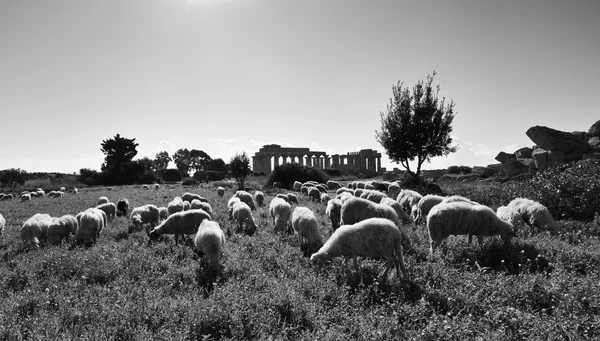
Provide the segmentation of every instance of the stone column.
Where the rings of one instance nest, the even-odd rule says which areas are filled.
[[[377,172],[381,172],[381,157],[377,157],[376,161],[377,163],[376,162],[377,168]]]
[[[279,155],[275,155],[275,154],[273,155],[274,159],[274,167],[280,166],[279,165]]]

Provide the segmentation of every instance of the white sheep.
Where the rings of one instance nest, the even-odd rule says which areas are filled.
[[[216,222],[207,219],[203,220],[198,228],[194,241],[195,246],[201,256],[206,256],[209,264],[209,267],[218,274],[220,271],[220,261],[223,253],[225,242],[225,236],[221,228]]]
[[[96,206],[96,208],[97,208],[103,211],[104,211],[108,218],[112,217],[112,218],[116,217],[116,206],[114,203],[108,202],[110,203],[106,203]]]
[[[292,193],[287,193],[286,195],[290,204],[294,203],[299,204],[299,203],[298,199],[296,195]]]
[[[116,208],[117,208],[117,213],[118,215],[127,217],[129,208],[129,202],[127,198],[122,198],[118,200]]]
[[[292,227],[297,234],[300,247],[306,246],[308,251],[312,248],[320,248],[323,244],[323,239],[319,231],[316,217],[313,211],[306,207],[296,207],[292,213]]]
[[[225,192],[225,189],[223,187],[219,186],[217,189],[217,192],[218,196],[224,196]]]
[[[41,214],[39,213],[34,215],[24,222],[21,228],[20,233],[21,240],[22,240],[25,247],[39,247],[41,243],[47,239],[49,226],[51,225],[54,219],[48,214]]]
[[[381,192],[374,190],[365,190],[361,195],[360,197],[374,202],[376,203],[380,203],[384,198],[388,198],[389,197],[385,194]]]
[[[199,227],[203,220],[212,220],[211,216],[206,212],[200,209],[177,212],[170,215],[167,219],[157,226],[153,228],[149,234],[150,240],[156,240],[160,235],[167,234],[175,234],[175,241],[178,245],[179,235],[183,234],[189,235],[197,232]]]
[[[257,190],[256,192],[255,190],[254,198],[258,206],[263,206],[264,204],[265,197],[263,192]]]
[[[335,231],[340,225],[341,211],[342,203],[343,205],[342,200],[335,198],[337,199],[330,200],[327,204],[326,210],[325,212],[326,214],[329,218],[331,222],[332,226],[332,230]]]
[[[513,225],[499,218],[492,209],[484,205],[472,204],[464,202],[452,202],[437,205],[432,208],[427,216],[427,226],[431,246],[430,251],[431,256],[433,256],[436,248],[450,235],[473,235],[477,236],[480,247],[483,243],[483,236],[490,237],[500,235],[504,241],[509,241],[514,235],[514,229]]]
[[[213,214],[212,208],[210,204],[209,203],[200,201],[196,199],[193,199],[190,205],[190,209],[201,209],[205,211],[210,215],[212,216]]]
[[[453,196],[448,196],[443,199],[441,203],[460,202],[464,202],[474,204],[480,204],[467,198],[459,195],[451,195]]]
[[[31,201],[32,197],[31,199],[31,195],[32,194],[28,193],[23,195],[20,197],[20,202]]]
[[[300,192],[302,187],[302,183],[298,181],[294,181],[292,189],[297,192]]]
[[[50,191],[47,195],[48,197],[57,198],[61,198],[64,194],[64,192],[60,191]]]
[[[104,211],[99,209],[95,207],[91,208],[89,208],[84,211],[77,214],[76,217],[77,220],[79,225],[81,225],[81,216],[86,212],[90,212],[96,215],[100,219],[101,223],[100,227],[97,231],[96,230],[97,234],[96,238],[98,238],[101,231],[105,228],[106,228],[108,219],[107,215]]]
[[[83,245],[95,244],[102,229],[103,222],[101,216],[94,212],[95,211],[87,210],[78,214],[78,220],[79,224],[77,229],[75,233],[75,243],[78,244],[85,244]]]
[[[341,226],[336,230],[319,250],[311,256],[311,262],[318,265],[322,265],[333,258],[339,256],[344,257],[347,261],[352,258],[356,272],[358,273],[358,269],[357,256],[373,258],[383,257],[387,260],[386,269],[381,277],[386,278],[390,269],[396,267],[396,274],[400,279],[400,270],[406,278],[407,276],[407,271],[404,263],[402,249],[403,238],[400,232],[392,221],[382,218],[370,218],[351,225],[347,225]]]
[[[154,188],[155,186],[155,190],[159,190],[160,189],[160,185],[159,184],[155,184]]]
[[[251,208],[244,202],[240,201],[233,204],[232,211],[232,215],[233,219],[237,221],[239,226],[237,230],[238,233],[243,231],[243,225],[245,222],[247,230],[256,230],[256,226],[254,218],[252,214]]]
[[[153,227],[160,223],[160,215],[158,209],[155,205],[151,204],[147,204],[142,206],[134,208],[131,213],[131,219],[133,223],[133,226],[140,230],[141,230],[144,224],[150,224],[150,227]],[[128,233],[133,233],[133,228],[131,225],[128,230]],[[146,230],[147,234],[149,232],[149,228],[147,226]]]
[[[331,200],[331,199],[328,193],[322,193],[320,197],[320,199],[321,203],[326,204]]]
[[[400,186],[395,182],[393,182],[389,184],[387,190],[387,196],[391,198],[397,198],[401,190]]]
[[[227,204],[228,210],[227,212],[230,219],[232,219],[232,217],[233,205],[237,202],[241,202],[241,199],[237,197],[234,195],[229,199]]]
[[[149,186],[147,185],[143,185],[143,189],[145,190],[149,190]]]
[[[414,228],[414,221],[402,207],[399,202],[391,198],[387,197],[386,197],[381,200],[380,204],[389,206],[389,207],[393,208],[402,224],[406,226],[407,225],[412,225]]]
[[[183,204],[183,211],[185,211],[189,210],[191,206],[190,202],[184,201]],[[195,199],[193,200],[198,200],[196,199]]]
[[[240,198],[241,201],[246,203],[251,209],[251,210],[255,210],[256,207],[253,196],[248,192],[247,191],[239,190],[240,191],[236,191],[235,196],[239,198]]]
[[[269,213],[273,221],[274,225],[274,230],[277,234],[277,231],[286,232],[288,227],[291,223],[291,213],[292,215],[291,205],[284,200],[276,197],[271,200],[269,207]]]
[[[362,193],[363,194],[365,190],[364,188],[356,188],[354,191],[354,196],[357,197],[361,197]]]
[[[515,233],[517,233],[519,229],[525,226],[526,224],[521,215],[514,209],[510,207],[506,206],[501,206],[497,209],[496,213],[500,218],[512,224],[515,229]]]
[[[309,189],[312,187],[303,185],[300,190],[301,193],[307,195],[308,195]]]
[[[109,200],[106,196],[102,196],[98,198],[97,205],[99,205],[109,202]]]
[[[4,217],[0,213],[0,237],[3,237],[4,235],[4,230],[6,225],[6,221]]]
[[[181,197],[175,197],[174,199],[169,202],[167,206],[168,214],[169,216],[175,213],[179,212],[184,211],[184,203]]]
[[[513,209],[519,213],[525,223],[532,227],[536,227],[542,230],[548,230],[553,234],[558,233],[562,225],[556,221],[552,216],[549,210],[545,206],[538,202],[524,198],[514,198],[507,206]]]
[[[280,193],[275,196],[278,198],[280,198],[284,200],[288,203],[290,203],[289,197],[286,194]]]
[[[340,188],[342,188],[342,186],[339,182],[331,180],[330,180],[326,182],[326,184],[329,190],[336,190]]]
[[[75,235],[79,225],[78,221],[76,217],[71,215],[64,215],[59,218],[55,219],[48,228],[48,235],[47,239],[49,243],[55,245],[60,244],[63,239],[68,239],[70,235]]]
[[[73,193],[76,194],[78,194],[78,188],[74,187],[73,189]]]
[[[12,200],[14,198],[13,194],[5,194],[2,198],[1,200],[3,201],[8,200]]]
[[[352,189],[342,187],[337,190],[336,191],[336,195],[339,195],[345,192],[349,193],[353,195],[354,195],[354,190]]]
[[[167,219],[168,216],[168,214],[169,216],[167,207],[160,207],[158,208],[159,214],[159,221],[163,221],[163,220]]]
[[[318,188],[314,187],[310,187],[308,191],[308,196],[311,201],[320,201],[321,196],[321,192]]]
[[[190,203],[193,199],[197,199],[203,202],[208,202],[208,200],[200,195],[187,192],[186,192],[181,197],[183,201],[186,201]]]
[[[66,188],[64,187],[60,187],[59,191],[64,192],[66,192]]]
[[[413,190],[412,190],[405,189],[401,190],[396,199],[402,206],[406,211],[410,211],[414,205],[416,205],[420,200],[423,196],[419,193]]]
[[[432,194],[428,194],[421,198],[416,205],[412,206],[411,214],[415,222],[420,222],[421,218],[425,219],[425,218],[433,207],[441,203],[445,198],[445,197],[437,195]]]
[[[352,193],[348,192],[344,192],[336,196],[336,199],[338,199],[342,201],[342,203],[351,198],[354,198],[354,195]]]

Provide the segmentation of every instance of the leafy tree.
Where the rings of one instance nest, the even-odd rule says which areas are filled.
[[[211,163],[212,159],[208,154],[201,150],[192,149],[190,152],[190,170],[196,171],[207,170]]]
[[[147,157],[144,157],[137,160],[135,161],[138,163],[142,166],[145,172],[149,172],[152,171],[153,165],[153,160],[152,160]]]
[[[251,174],[250,164],[250,160],[246,153],[242,152],[235,155],[231,160],[229,164],[231,173],[236,180],[237,181],[239,190],[243,190],[245,188],[244,186],[245,180],[249,174]]]
[[[387,112],[380,113],[381,119],[381,130],[376,132],[376,139],[383,147],[391,160],[402,165],[414,179],[418,179],[424,161],[430,162],[431,158],[439,156],[445,156],[457,150],[457,146],[451,146],[452,142],[450,135],[452,131],[451,125],[454,117],[454,102],[445,103],[445,98],[439,99],[438,95],[440,90],[439,84],[434,90],[432,85],[436,73],[434,70],[433,75],[428,75],[426,83],[420,79],[413,88],[412,95],[408,88],[403,86],[402,81],[392,87],[393,95],[387,108]],[[411,170],[410,163],[416,160],[416,171]]]
[[[220,158],[216,158],[218,159],[213,159],[208,167],[209,170],[217,171],[225,173],[227,172],[227,166],[225,162]]]
[[[18,168],[5,169],[7,170],[0,171],[0,183],[6,186],[12,186],[12,191],[15,191],[16,187],[25,183],[27,176],[27,172]]]
[[[175,182],[180,181],[182,180],[182,176],[179,170],[177,169],[168,169],[166,170],[165,170],[162,176],[162,179],[167,182]]]
[[[166,151],[161,151],[156,154],[154,159],[153,162],[153,170],[159,172],[164,172],[167,168],[169,164],[169,162],[173,161],[168,152]]]
[[[114,138],[105,140],[103,140],[101,150],[105,155],[105,161],[101,168],[107,183],[112,184],[131,184],[135,178],[131,179],[130,175],[126,173],[125,168],[130,171],[138,166],[129,164],[137,153],[136,147],[139,145],[135,142],[135,138],[131,139],[125,138],[117,134]]]
[[[191,160],[190,155],[190,151],[186,148],[180,148],[180,149],[176,151],[173,155],[172,159],[180,173],[185,176],[188,176],[190,169],[190,164]]]

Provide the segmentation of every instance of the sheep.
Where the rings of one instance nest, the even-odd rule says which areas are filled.
[[[336,196],[336,199],[338,199],[342,201],[342,203],[351,198],[354,198],[354,195],[348,192],[344,192]]]
[[[416,221],[414,222],[419,222],[422,218],[426,217],[432,208],[437,205],[441,203],[445,198],[445,197],[437,195],[432,194],[428,194],[421,198],[416,205],[413,206],[411,212],[412,218]]]
[[[362,189],[364,189],[366,185],[364,182],[356,182],[355,184],[356,188],[355,189],[357,188]]]
[[[354,190],[354,196],[357,197],[361,197],[361,196],[365,190],[363,189],[365,188],[360,189],[362,188],[358,188]]]
[[[387,198],[387,195],[378,191],[374,190],[365,190],[361,195],[360,197],[374,202],[376,203],[380,203],[383,198]]]
[[[233,204],[232,213],[232,218],[238,222],[239,226],[236,232],[238,233],[243,231],[243,223],[247,224],[246,225],[246,230],[251,231],[256,230],[257,226],[256,227],[255,221],[250,208],[245,202],[240,201]]]
[[[301,191],[302,183],[298,181],[294,181],[292,189],[297,192],[300,192]]]
[[[457,195],[451,195],[453,196],[448,196],[443,199],[441,203],[460,202],[464,202],[474,204],[480,204],[478,203],[473,201],[465,197],[464,197]]]
[[[388,187],[390,183],[386,181],[381,182],[379,181],[372,181],[369,183],[373,186],[374,190],[381,191],[388,191]]]
[[[145,190],[149,190],[149,186],[147,185],[143,185],[143,189]]]
[[[264,193],[262,192],[257,190],[256,192],[255,190],[254,198],[258,206],[263,206],[264,204],[264,198],[265,200]]]
[[[375,190],[375,187],[371,184],[365,184],[365,185],[364,189],[367,190]]]
[[[278,198],[280,198],[284,200],[288,203],[290,203],[290,201],[287,195],[282,193],[280,193],[275,196]]]
[[[57,198],[61,198],[64,194],[64,192],[60,191],[50,191],[47,195],[48,197]]]
[[[109,201],[107,197],[106,196],[102,196],[98,198],[97,205],[102,205],[100,204],[108,203]]]
[[[540,203],[526,198],[514,198],[507,206],[518,212],[521,216],[523,221],[531,227],[536,227],[542,230],[549,230],[554,235],[558,233],[562,225],[554,219],[548,209]]]
[[[92,211],[88,210],[86,211],[79,214],[81,214],[78,219],[79,225],[75,233],[75,243],[80,244],[82,243],[86,245],[91,244],[96,244],[99,234],[102,229],[102,218],[97,214]]]
[[[349,193],[353,195],[354,195],[354,190],[352,189],[341,187],[343,188],[339,188],[336,192],[336,195],[339,195],[345,192]]]
[[[4,235],[4,230],[6,225],[6,221],[4,217],[0,213],[0,237],[3,237]]]
[[[194,199],[190,205],[190,209],[201,209],[205,211],[210,215],[212,216],[213,214],[212,208],[210,204],[205,202],[202,202],[196,199]]]
[[[208,202],[208,200],[200,195],[187,192],[186,192],[181,197],[183,201],[186,201],[190,203],[193,199],[197,199],[203,202]]]
[[[47,239],[50,244],[59,245],[64,238],[68,239],[71,234],[75,235],[79,225],[78,221],[76,217],[71,215],[64,215],[59,218],[55,219],[48,228],[48,235]]]
[[[246,191],[238,190],[240,191],[236,191],[235,196],[239,198],[240,198],[241,201],[246,203],[251,209],[251,210],[255,210],[256,207],[253,196],[248,192]]]
[[[328,187],[326,185],[322,184],[319,184],[315,186],[321,193],[325,193],[328,192]]]
[[[39,187],[36,191],[39,197],[40,196],[45,196],[45,191],[40,188]]]
[[[86,211],[78,213],[76,216],[79,226],[81,226],[81,216],[86,212],[91,212],[99,217],[99,218],[101,222],[100,228],[96,231],[97,233],[97,237],[99,237],[99,235],[103,228],[107,227],[107,215],[104,211],[99,209],[95,207],[91,208],[88,208]]]
[[[291,224],[291,216],[292,212],[291,207],[285,200],[276,197],[271,200],[269,207],[269,213],[273,221],[274,225],[274,230],[277,234],[278,229],[283,232],[287,231],[288,226]]]
[[[184,204],[183,200],[179,197],[175,197],[174,199],[169,202],[167,206],[168,214],[169,216],[175,213],[180,212],[184,210]]]
[[[31,201],[31,194],[28,193],[23,195],[20,197],[20,202]]]
[[[307,195],[308,195],[309,189],[311,187],[303,185],[300,190],[301,193]]]
[[[64,187],[60,187],[59,191],[64,192],[66,192],[66,188]]]
[[[522,227],[526,224],[521,215],[514,209],[510,207],[506,206],[501,206],[497,209],[496,213],[500,218],[512,224],[515,229],[515,234]]]
[[[321,203],[326,204],[331,200],[330,195],[329,197],[328,193],[323,193],[320,195],[320,199]]]
[[[407,232],[401,223],[394,209],[388,205],[378,204],[368,200],[354,197],[348,200],[342,204],[341,211],[340,225],[350,225],[366,219],[376,217],[390,219],[401,233],[403,246],[406,248],[410,247],[411,242]]]
[[[319,231],[317,219],[313,211],[306,207],[296,207],[292,214],[292,226],[298,237],[298,242],[301,249],[304,245],[308,251],[313,248],[320,248],[323,244],[323,239]]]
[[[35,214],[27,220],[23,224],[20,231],[20,237],[23,242],[25,248],[32,247],[39,247],[41,243],[47,239],[49,226],[51,225],[54,219],[48,214],[39,214]]]
[[[387,197],[386,197],[381,200],[380,204],[389,206],[389,207],[393,208],[402,224],[405,225],[413,225],[414,228],[414,221],[402,207],[399,202],[391,198]]]
[[[110,203],[106,203],[96,206],[96,208],[97,208],[105,212],[105,213],[109,218],[112,217],[112,218],[116,217],[116,205],[113,203],[112,203],[108,202]]]
[[[228,210],[227,212],[230,219],[232,219],[232,215],[233,205],[237,202],[241,202],[240,198],[239,198],[234,195],[229,199],[227,204]]]
[[[151,230],[149,234],[150,239],[149,242],[157,239],[160,235],[167,234],[175,234],[175,240],[177,246],[179,237],[180,234],[193,234],[197,232],[200,225],[204,220],[212,220],[211,216],[206,212],[200,209],[177,212],[172,214],[163,222]]]
[[[400,278],[400,270],[405,277],[408,277],[406,268],[404,264],[402,249],[403,237],[392,221],[382,218],[370,218],[351,225],[347,225],[341,226],[336,230],[319,250],[311,256],[311,262],[320,266],[335,257],[340,256],[346,258],[346,263],[351,257],[353,260],[355,271],[359,273],[357,256],[367,257],[371,258],[382,257],[387,260],[386,269],[382,275],[384,279],[387,277],[389,270],[395,267],[397,277]]]
[[[129,202],[127,198],[122,198],[118,200],[116,208],[117,208],[117,213],[118,215],[127,217],[128,212],[129,208]]]
[[[155,184],[155,186],[154,184],[155,190],[159,190],[160,189],[160,185],[159,184]]]
[[[402,206],[406,211],[410,211],[412,207],[418,203],[423,196],[419,193],[415,191],[406,189],[402,189],[404,190],[401,190],[396,199]]]
[[[292,193],[287,193],[288,202],[291,204],[294,203],[299,204],[299,203],[298,199],[296,195]]]
[[[155,205],[151,204],[147,204],[142,206],[134,208],[131,213],[131,219],[133,224],[136,228],[141,230],[144,224],[150,224],[150,227],[153,227],[160,222],[160,217],[158,209]],[[130,225],[127,233],[132,233],[133,229]],[[149,232],[149,228],[147,226],[146,230],[147,234]]]
[[[190,202],[184,201],[183,204],[183,211],[187,211],[189,210],[191,206]],[[198,199],[193,199],[196,200]]]
[[[388,187],[387,192],[388,197],[393,198],[397,198],[401,190],[400,186],[395,182],[391,182]]]
[[[168,216],[168,214],[169,216],[167,207],[160,207],[158,208],[159,214],[159,221],[163,221],[163,220],[167,219]]]
[[[78,188],[74,187],[73,189],[73,193],[76,194],[78,194]]]
[[[330,200],[327,204],[326,210],[325,212],[331,221],[332,226],[332,230],[334,231],[340,226],[341,210],[342,204],[343,204],[341,200],[336,198],[337,199]]]
[[[329,190],[336,190],[342,188],[341,184],[339,182],[331,180],[328,180],[326,184]]]
[[[5,194],[2,198],[1,200],[3,201],[8,200],[12,200],[14,198],[13,194]]]
[[[311,187],[308,191],[308,195],[310,200],[313,201],[320,201],[321,193],[318,188],[314,187]]]
[[[500,235],[505,242],[509,242],[514,235],[514,228],[512,224],[499,218],[492,209],[484,205],[472,204],[464,202],[453,202],[436,205],[432,208],[427,216],[427,228],[429,233],[430,245],[430,255],[433,257],[435,250],[441,243],[445,239],[450,235],[476,235],[480,246],[482,245],[484,236],[491,236]]]
[[[223,187],[219,186],[217,189],[217,192],[218,196],[222,196],[220,197],[224,196],[225,192],[225,189]]]
[[[207,255],[206,256],[209,266],[217,275],[220,271],[220,261],[223,253],[225,242],[225,236],[219,225],[216,222],[204,219],[198,228],[194,241],[195,246],[201,256]]]

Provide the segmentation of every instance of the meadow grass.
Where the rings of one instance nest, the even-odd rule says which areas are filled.
[[[112,218],[95,246],[71,248],[69,243],[29,251],[23,250],[18,231],[24,221],[35,213],[48,213],[54,216],[77,213],[95,205],[99,196],[106,196],[113,202],[125,197],[133,207],[151,203],[162,206],[187,191],[200,194],[208,199],[213,209],[213,218],[226,230],[235,231],[235,223],[227,219],[226,204],[236,188],[223,183],[196,186],[164,185],[158,190],[144,190],[139,186],[82,189],[79,194],[68,193],[62,198],[35,198],[29,203],[15,201],[0,202],[0,212],[8,222],[0,247],[0,340],[90,340],[250,340],[259,339],[304,340],[455,340],[459,339],[506,340],[598,339],[600,335],[600,244],[594,222],[564,221],[565,227],[557,237],[542,233],[517,238],[511,245],[505,245],[497,238],[487,238],[483,247],[467,244],[465,236],[451,237],[441,247],[448,249],[445,259],[439,253],[430,261],[428,237],[423,224],[410,231],[413,245],[404,255],[410,278],[400,280],[393,271],[387,282],[379,279],[384,264],[377,260],[361,260],[358,275],[339,258],[321,269],[312,266],[299,247],[296,236],[275,236],[267,205],[252,212],[259,228],[253,235],[232,233],[226,240],[221,276],[211,277],[204,260],[189,242],[176,245],[172,236],[164,236],[150,246],[145,232],[126,233],[130,221],[125,217]],[[331,223],[325,215],[325,204],[311,202],[299,194],[300,205],[310,207],[316,214],[322,234],[327,238],[331,233]],[[281,190],[263,189],[267,204]],[[456,194],[487,192],[481,184]],[[226,185],[226,196],[217,197],[217,185]],[[261,188],[256,182],[249,187]]]

